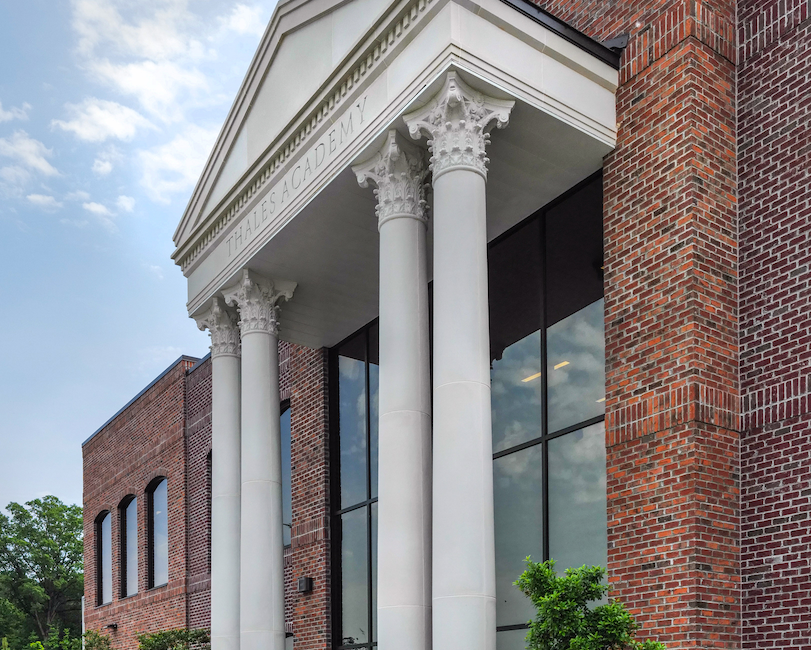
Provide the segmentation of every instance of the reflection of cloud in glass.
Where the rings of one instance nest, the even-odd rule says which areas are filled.
[[[606,565],[607,551],[606,460],[604,422],[591,426],[549,441],[549,503],[550,555],[558,562],[557,569],[560,574],[565,568],[587,564]]]
[[[341,507],[346,507],[366,499],[366,403],[365,362],[347,357],[339,356],[339,411],[341,474]]]
[[[538,331],[514,343],[505,349],[501,359],[492,362],[491,379],[491,402],[493,422],[493,441],[494,451],[499,451],[538,437],[541,433],[541,414],[542,410],[541,395],[542,384],[540,377],[530,381],[523,380],[540,372],[540,332]]]
[[[366,507],[342,515],[341,566],[342,613],[342,642],[346,644],[351,643],[362,643],[367,641],[366,637],[368,629],[367,595],[366,518]]]
[[[547,335],[547,347],[549,431],[553,432],[604,413],[604,402],[598,401],[605,396],[605,347],[604,324],[604,300],[600,299],[549,328]],[[565,366],[559,365],[568,362]]]

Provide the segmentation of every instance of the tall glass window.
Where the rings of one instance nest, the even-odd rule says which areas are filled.
[[[597,176],[546,208],[492,245],[489,252],[491,354],[498,650],[523,649],[525,629],[535,610],[513,584],[524,568],[524,558],[555,559],[557,572],[585,564],[607,564],[606,465],[604,434],[605,372],[601,176]]]
[[[150,588],[163,585],[168,583],[168,504],[167,481],[164,477],[152,482],[148,494],[149,516],[148,522],[149,544],[149,579],[148,584]]]
[[[97,589],[97,604],[100,605],[112,602],[112,554],[111,515],[109,511],[105,511],[96,518],[96,547]]]
[[[333,475],[333,494],[337,497],[333,517],[334,539],[341,541],[333,547],[335,574],[333,595],[334,627],[338,647],[371,647],[376,645],[377,467],[378,445],[378,330],[376,324],[371,324],[333,350],[331,386],[338,413],[333,422]]]
[[[131,496],[124,499],[119,507],[120,517],[120,576],[121,596],[126,597],[138,593],[138,525],[137,506],[138,502],[136,497]]]

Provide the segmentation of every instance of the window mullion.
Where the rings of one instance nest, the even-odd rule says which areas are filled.
[[[540,270],[541,274],[541,297],[541,321],[540,344],[542,395],[541,424],[543,441],[542,446],[542,536],[543,560],[549,559],[549,509],[548,505],[549,489],[548,442],[546,438],[548,431],[548,374],[547,351],[547,261],[546,238],[546,211],[542,211],[539,221],[539,242],[541,258]]]

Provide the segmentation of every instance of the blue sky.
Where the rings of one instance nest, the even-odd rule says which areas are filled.
[[[82,503],[81,443],[182,353],[200,357],[207,352],[208,339],[185,314],[185,279],[170,258],[174,231],[275,5],[275,0],[220,1],[208,0],[30,0],[0,3],[0,298],[3,308],[0,324],[0,507],[52,493],[70,503]]]

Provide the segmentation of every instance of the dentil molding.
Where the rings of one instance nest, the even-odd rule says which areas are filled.
[[[232,310],[227,308],[222,298],[216,297],[212,299],[211,307],[203,314],[195,318],[199,329],[204,330],[208,329],[211,339],[211,351],[212,357],[223,356],[240,356],[240,332],[236,313]]]
[[[388,134],[387,139],[382,148],[370,159],[352,168],[361,187],[367,188],[371,182],[376,186],[374,193],[378,202],[376,208],[379,229],[386,221],[394,218],[411,217],[427,223],[427,203],[425,199],[425,178],[428,172],[424,150],[400,136],[393,128]]]
[[[279,307],[278,303],[281,299],[290,300],[298,283],[283,280],[275,282],[243,268],[241,280],[237,284],[223,292],[226,304],[236,306],[239,312],[239,324],[242,337],[248,333],[257,331],[270,333],[278,337],[279,327]]]
[[[412,138],[418,139],[425,134],[429,139],[428,144],[432,154],[430,165],[434,182],[443,173],[457,169],[466,169],[480,173],[486,180],[488,159],[485,150],[490,138],[489,132],[494,126],[500,129],[507,127],[514,101],[491,98],[471,88],[460,79],[455,71],[449,71],[443,88],[426,106],[403,117]]]

